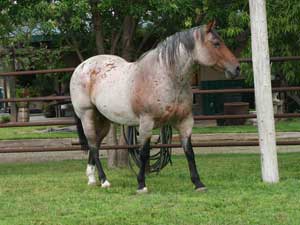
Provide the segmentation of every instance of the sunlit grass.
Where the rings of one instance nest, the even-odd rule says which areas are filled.
[[[42,132],[51,127],[17,127],[15,128],[0,128],[0,140],[5,140],[28,139],[32,139],[61,138],[77,138],[77,132]],[[196,125],[193,130],[193,134],[202,133],[253,133],[257,132],[257,127],[252,125],[232,126],[211,126],[209,127]],[[276,131],[281,132],[300,132],[300,119],[290,119],[288,120],[283,120],[276,123]],[[153,134],[158,134],[159,132],[157,129]]]
[[[300,154],[279,154],[279,160],[281,183],[272,185],[261,183],[260,155],[197,155],[197,162],[203,180],[209,189],[206,193],[196,193],[190,181],[186,160],[183,156],[173,156],[173,166],[168,166],[158,175],[153,174],[147,177],[147,182],[150,193],[145,195],[135,195],[136,179],[130,170],[107,170],[105,160],[104,165],[109,179],[112,184],[110,189],[104,190],[99,187],[90,187],[86,185],[85,169],[86,161],[66,161],[30,164],[26,163],[10,164],[0,164],[0,224],[28,225],[33,224],[123,224],[239,224],[300,224],[300,194],[299,190],[300,182]]]

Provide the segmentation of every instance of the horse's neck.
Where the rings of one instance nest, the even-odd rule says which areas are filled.
[[[146,55],[142,60],[135,63],[138,72],[137,75],[142,76],[143,74],[147,74],[150,83],[157,79],[154,77],[159,77],[159,80],[163,80],[164,85],[168,85],[178,89],[178,88],[185,87],[189,86],[191,68],[194,62],[190,54],[188,54],[186,50],[181,47],[175,61],[173,64],[171,64],[162,59],[160,54],[159,58],[155,50],[153,50]]]
[[[191,56],[184,48],[181,47],[180,46],[178,55],[174,64],[167,67],[169,71],[167,74],[168,75],[174,78],[174,82],[181,84],[185,86],[190,81],[191,77],[191,69],[194,62],[193,58]]]

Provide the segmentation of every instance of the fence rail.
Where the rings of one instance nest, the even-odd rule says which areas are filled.
[[[82,150],[81,146],[77,145],[79,146],[75,146],[53,147],[22,147],[16,148],[18,147],[2,148],[0,149],[0,153],[14,153],[37,152],[49,152],[72,151],[82,151]],[[228,147],[251,146],[258,146],[260,142],[256,141],[246,141],[242,142],[217,142],[197,143],[193,144],[193,147]],[[104,145],[100,147],[100,150],[114,150],[129,149],[138,148],[141,146],[139,145]],[[179,144],[157,144],[155,145],[151,145],[151,148],[167,148],[165,147],[172,148],[179,148],[183,147]],[[287,146],[288,145],[300,145],[300,141],[277,141],[277,145]]]
[[[16,98],[12,98],[0,99],[0,102],[31,102],[48,101],[70,101],[70,96],[47,96],[43,97],[36,97]]]
[[[16,76],[33,75],[37,75],[53,73],[61,73],[72,72],[76,69],[74,68],[62,68],[58,69],[54,69],[38,70],[22,71],[6,72],[2,72],[1,71],[0,76]]]

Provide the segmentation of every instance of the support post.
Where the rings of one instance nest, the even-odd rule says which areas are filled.
[[[262,178],[264,182],[275,183],[279,181],[278,165],[276,147],[276,139],[274,123],[274,116],[272,100],[271,83],[270,61],[267,29],[266,6],[265,0],[249,0],[250,6],[251,29],[252,54],[255,90],[255,97],[257,116],[261,157]]]
[[[10,93],[10,98],[15,98],[16,96],[16,77],[14,76],[7,78],[9,79],[8,81]],[[10,105],[10,114],[11,116],[10,121],[12,122],[16,122],[17,120],[17,106],[15,102],[11,102]],[[14,46],[12,49],[12,68],[15,73],[16,70],[16,56]]]

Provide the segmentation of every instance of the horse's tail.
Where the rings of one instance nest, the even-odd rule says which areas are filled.
[[[82,123],[79,117],[74,113],[75,121],[77,129],[78,136],[79,138],[79,142],[81,146],[82,149],[86,151],[88,151],[89,147],[88,146],[88,142],[86,136],[85,136],[83,128]]]

